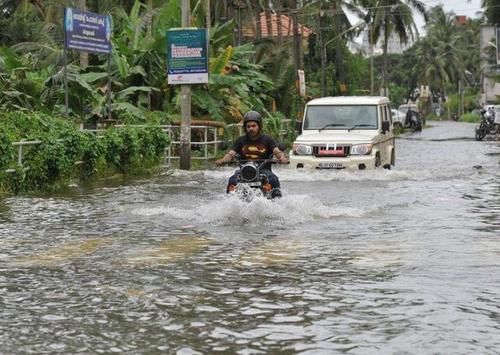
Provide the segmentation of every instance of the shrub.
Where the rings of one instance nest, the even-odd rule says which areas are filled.
[[[477,114],[473,113],[466,113],[459,118],[460,121],[465,122],[469,122],[473,123],[482,121],[481,120],[481,117]]]
[[[164,152],[170,142],[165,132],[159,127],[148,126],[139,128],[129,126],[107,129],[102,137],[90,132],[80,131],[74,123],[64,118],[50,116],[38,113],[12,112],[1,112],[0,119],[2,126],[0,133],[0,189],[16,193],[31,191],[53,191],[67,185],[70,179],[74,177],[85,180],[95,176],[102,176],[115,173],[142,173],[161,164],[164,157]],[[15,150],[11,142],[27,140],[41,140],[39,145],[24,146],[23,166],[16,165]],[[6,174],[5,169],[12,169]]]

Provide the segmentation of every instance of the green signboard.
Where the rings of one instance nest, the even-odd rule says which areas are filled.
[[[193,84],[208,83],[208,56],[207,33],[207,29],[172,29],[167,32],[167,58],[168,84]]]

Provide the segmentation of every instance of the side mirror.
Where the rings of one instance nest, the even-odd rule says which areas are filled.
[[[390,130],[390,122],[388,121],[382,121],[382,133],[384,133]]]
[[[218,143],[218,148],[222,150],[226,150],[228,147],[228,146],[227,142],[223,141]]]
[[[295,131],[299,133],[300,135],[302,132],[302,123],[304,123],[300,120],[296,120],[295,123]]]
[[[287,149],[285,144],[281,142],[277,142],[277,148],[281,150],[279,151],[285,152],[286,150]]]

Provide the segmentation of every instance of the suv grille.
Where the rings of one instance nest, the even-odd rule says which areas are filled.
[[[319,144],[317,145],[313,145],[312,148],[313,155],[316,157],[345,157],[350,155],[351,145],[333,144]]]

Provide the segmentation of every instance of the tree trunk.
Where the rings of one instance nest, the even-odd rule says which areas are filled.
[[[282,26],[281,17],[282,13],[281,9],[282,5],[281,0],[278,0],[277,2],[277,6],[278,8],[276,12],[276,16],[277,20],[276,21],[277,25],[277,29],[278,43],[280,47],[282,46],[283,42],[282,30]]]
[[[301,37],[299,32],[298,13],[298,4],[297,0],[292,0],[291,3],[292,18],[293,24],[294,51],[295,70],[295,74],[297,77],[297,70],[302,69],[301,46]]]
[[[270,39],[271,38],[273,37],[272,18],[271,10],[267,9],[265,11],[266,24],[267,30],[267,35]]]
[[[261,29],[261,24],[260,13],[261,11],[260,6],[258,3],[257,5],[254,11],[255,11],[255,40],[260,40],[262,36]]]

